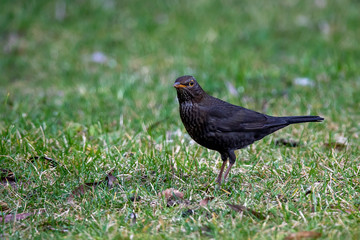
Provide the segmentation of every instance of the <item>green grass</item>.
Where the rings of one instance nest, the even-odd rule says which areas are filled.
[[[241,239],[282,239],[291,233],[302,231],[320,232],[323,239],[360,239],[360,180],[359,176],[360,90],[359,2],[350,0],[334,1],[186,1],[64,1],[11,1],[5,0],[0,11],[0,137],[0,169],[10,169],[21,183],[14,187],[0,185],[2,215],[45,209],[43,213],[16,222],[0,223],[0,238],[34,238],[107,239],[118,238],[151,239],[196,238]],[[237,153],[238,159],[227,183],[219,190],[214,182],[221,164],[220,155],[190,142],[179,117],[176,93],[172,86],[175,78],[185,74],[192,74],[209,93],[224,100],[272,115],[296,115],[315,114],[325,117],[325,122],[290,126]],[[73,204],[67,204],[67,198],[75,188],[84,183],[103,180],[112,169],[120,184],[111,189],[101,186],[75,199]],[[170,207],[156,194],[170,187],[183,191],[190,203]],[[257,219],[254,215],[235,213],[226,203],[243,205],[264,215],[267,219]],[[291,138],[301,143],[299,147],[292,148],[275,146],[274,139]],[[348,140],[343,150],[324,146],[341,135]],[[293,79],[305,76],[313,81],[314,86],[295,86]],[[93,52],[101,52],[107,56],[107,61],[101,64],[90,61]],[[56,160],[60,166],[52,167],[45,160],[29,161],[33,156],[47,156]],[[229,82],[238,90],[239,96],[230,95],[225,82]],[[215,197],[206,207],[200,207],[198,202],[205,197]],[[137,216],[135,225],[129,216],[133,211]],[[136,195],[142,197],[138,202],[129,200]],[[188,208],[194,210],[194,214],[187,215]],[[65,16],[60,12],[65,5]]]

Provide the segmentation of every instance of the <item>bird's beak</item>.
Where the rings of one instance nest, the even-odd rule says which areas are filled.
[[[179,88],[184,88],[187,86],[179,83],[177,81],[173,86],[178,89]]]

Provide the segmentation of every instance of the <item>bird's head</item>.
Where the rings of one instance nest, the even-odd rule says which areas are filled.
[[[177,94],[178,99],[181,104],[181,102],[190,101],[198,101],[202,99],[206,94],[197,82],[193,76],[189,76],[188,75],[177,78],[173,86],[176,88]]]

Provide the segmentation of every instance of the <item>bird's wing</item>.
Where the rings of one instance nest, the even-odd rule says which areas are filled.
[[[238,106],[227,103],[222,101],[222,104],[216,104],[212,106],[214,107],[207,108],[207,119],[209,124],[215,131],[222,132],[250,131],[258,130],[285,124],[285,122],[279,122],[276,118],[263,114]]]

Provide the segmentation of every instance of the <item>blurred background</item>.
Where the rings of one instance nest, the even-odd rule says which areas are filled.
[[[73,122],[86,126],[101,123],[103,130],[124,127],[131,133],[139,132],[154,124],[160,124],[158,135],[163,137],[164,129],[182,128],[178,114],[176,95],[172,85],[177,77],[187,74],[194,75],[206,91],[227,101],[270,114],[277,115],[317,114],[325,116],[328,124],[335,122],[334,130],[345,132],[358,127],[360,94],[359,63],[360,54],[359,1],[352,0],[276,1],[162,1],[116,0],[36,1],[15,1],[3,0],[0,12],[1,53],[0,64],[1,128],[6,129],[10,124],[17,123],[26,129],[45,123],[51,128],[47,130],[53,133]]]
[[[359,235],[359,212],[360,56],[360,1],[356,0],[175,0],[169,1],[109,0],[0,0],[0,174],[2,185],[0,189],[0,215],[31,212],[35,209],[46,209],[46,213],[18,223],[2,224],[0,236],[6,237],[51,239],[59,237],[141,239],[157,236],[170,239],[188,237],[248,239],[253,238],[282,239],[293,231],[317,231],[315,236],[331,239],[355,239]],[[183,75],[193,75],[208,93],[231,103],[272,115],[320,115],[326,119],[323,123],[301,124],[286,128],[243,150],[237,151],[238,159],[224,188],[216,190],[214,181],[222,163],[219,154],[195,144],[186,133],[179,116],[177,99],[173,84],[176,78]],[[195,202],[208,199],[209,207],[170,207],[156,195],[169,187],[185,192],[185,198]],[[111,171],[121,185],[110,190],[100,187],[69,206],[66,199],[88,183],[95,188],[96,182],[102,181]],[[242,204],[267,216],[265,220],[256,220],[250,209],[235,214],[226,203]],[[3,173],[19,180],[11,187]]]

